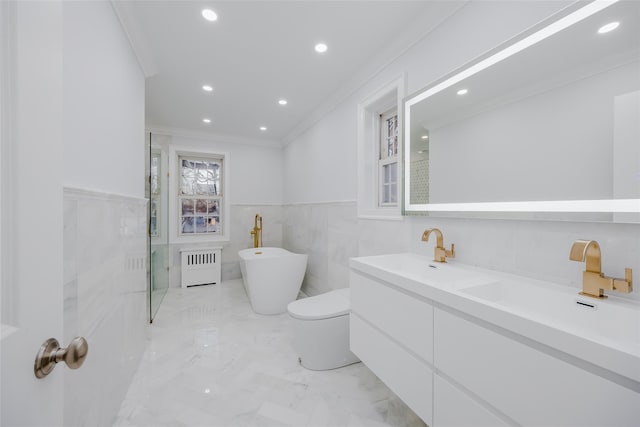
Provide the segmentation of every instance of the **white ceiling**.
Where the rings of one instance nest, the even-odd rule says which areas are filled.
[[[146,84],[146,118],[148,127],[225,135],[240,140],[284,143],[306,127],[320,107],[328,108],[337,91],[353,91],[369,77],[458,8],[461,2],[441,1],[241,1],[151,1],[117,1],[116,8],[148,77]],[[219,18],[214,22],[205,21],[200,14],[203,7],[215,10]],[[314,52],[314,45],[320,40],[329,45],[328,52],[321,55]],[[214,86],[213,92],[205,93],[201,88],[204,83]],[[280,106],[277,101],[282,98],[288,99],[288,106]],[[202,122],[204,117],[212,119],[210,125]],[[260,131],[259,126],[267,126],[267,132]],[[363,75],[361,70],[369,70],[369,75]]]

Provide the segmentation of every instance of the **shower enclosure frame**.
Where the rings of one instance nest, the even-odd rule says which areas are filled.
[[[168,156],[166,150],[159,144],[154,144],[152,132],[148,132],[146,136],[145,165],[145,186],[148,203],[147,214],[147,308],[147,320],[152,324],[169,286],[170,274],[169,262],[170,258],[168,211],[169,184],[168,179]]]

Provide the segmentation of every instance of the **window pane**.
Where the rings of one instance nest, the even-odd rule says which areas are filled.
[[[393,183],[397,182],[397,162],[389,164],[389,178],[388,182]]]
[[[207,162],[197,162],[196,167],[196,173],[195,177],[196,183],[196,190],[197,194],[209,194],[209,184],[207,166],[208,166]]]
[[[153,237],[157,237],[158,235],[157,225],[158,207],[159,204],[157,199],[153,198],[150,201],[150,235]]]
[[[207,209],[208,214],[216,214],[219,212],[218,207],[218,201],[216,200],[208,200],[208,211]]]
[[[194,201],[190,199],[183,199],[182,202],[182,215],[193,215],[194,211]]]
[[[222,233],[222,226],[220,218],[221,206],[222,200],[212,200],[212,206],[214,210],[208,215],[207,232],[212,233]]]
[[[389,186],[390,190],[390,202],[393,203],[397,203],[397,185],[398,184],[394,183]]]
[[[220,232],[220,227],[219,216],[209,216],[207,219],[207,232],[212,233],[216,233]]]
[[[388,184],[397,182],[397,162],[393,162],[395,163],[390,163],[382,166],[383,170],[383,183],[381,184]]]
[[[192,233],[194,232],[194,228],[193,217],[184,217],[183,216],[181,225],[182,233]]]
[[[181,188],[182,194],[215,195],[219,194],[220,188],[220,172],[222,164],[221,160],[209,160],[181,159]]]
[[[392,157],[397,155],[398,146],[398,142],[397,138],[398,134],[398,124],[397,115],[395,115],[386,119],[386,126],[385,139],[386,143],[387,157]]]
[[[207,222],[206,217],[202,216],[196,216],[195,219],[195,225],[196,223],[195,232],[198,233],[206,233],[207,231]]]
[[[196,208],[195,210],[196,214],[206,214],[207,212],[207,200],[205,199],[198,199],[194,202],[196,202]]]
[[[194,194],[193,183],[194,185],[194,166],[193,162],[185,159],[181,160],[181,192],[184,194]]]
[[[150,179],[151,190],[151,194],[159,194],[159,189],[160,159],[160,155],[153,152],[151,160],[150,174],[151,180]]]
[[[218,195],[221,189],[220,186],[220,177],[221,163],[211,163],[211,178],[209,183],[210,189],[210,194],[214,195]]]
[[[382,202],[384,203],[388,203],[390,202],[389,187],[388,185],[384,185],[383,188],[383,198]]]

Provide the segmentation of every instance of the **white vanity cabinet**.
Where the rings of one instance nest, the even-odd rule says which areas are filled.
[[[581,361],[530,341],[489,324],[479,325],[477,319],[467,319],[437,307],[434,311],[434,365],[442,372],[520,425],[525,426],[640,426],[640,394],[606,378],[607,374],[596,367],[580,366]]]
[[[581,353],[569,354],[528,335],[529,319],[503,315],[495,309],[468,298],[453,285],[420,283],[409,273],[396,280],[386,267],[378,271],[361,261],[353,260],[350,275],[351,297],[351,350],[415,412],[431,427],[476,426],[610,426],[615,427],[640,426],[640,385],[636,379],[627,377],[586,360],[599,347],[583,347]]]
[[[434,374],[434,413],[432,426],[445,427],[506,427],[510,425],[507,421],[505,421],[485,406],[475,400],[445,379],[439,374]]]
[[[433,308],[429,303],[407,294],[392,285],[352,271],[350,275],[351,299],[350,339],[351,351],[356,355],[427,424],[432,425],[433,379],[431,364],[433,357]]]
[[[434,374],[434,323],[434,307],[428,299],[420,297],[392,284],[352,270],[350,274],[351,302],[351,315],[350,330],[351,350],[428,425],[433,427],[476,426],[498,427],[509,425],[439,376]]]

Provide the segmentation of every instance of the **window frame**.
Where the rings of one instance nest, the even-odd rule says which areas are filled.
[[[229,242],[231,234],[230,213],[230,187],[229,182],[230,156],[228,152],[206,150],[201,148],[173,146],[170,149],[170,175],[169,179],[170,203],[170,213],[169,224],[171,239],[171,243],[223,242]],[[217,233],[208,232],[204,233],[182,233],[182,200],[186,198],[197,199],[208,199],[208,196],[200,197],[200,195],[181,195],[181,161],[183,157],[199,160],[212,160],[221,162],[220,187],[217,195],[213,197],[219,201],[219,214],[221,232]]]
[[[179,154],[177,158],[179,175],[176,177],[179,182],[178,187],[178,212],[180,224],[178,228],[178,232],[180,236],[212,235],[219,235],[223,234],[225,226],[225,219],[222,213],[222,209],[224,205],[225,191],[224,173],[225,165],[224,158],[207,156],[198,156]],[[196,163],[197,162],[219,164],[219,184],[217,189],[214,184],[215,193],[188,194],[183,192],[182,179],[184,170],[183,161]],[[197,232],[197,217],[214,218],[215,222],[215,216],[209,214],[209,202],[213,202],[217,208],[217,214],[220,231],[209,231]],[[190,215],[185,215],[184,210],[184,201],[192,201],[196,204],[192,205],[193,211]],[[192,222],[193,232],[183,232],[185,218],[192,218]],[[206,201],[205,212],[198,216],[198,201]]]
[[[402,208],[402,181],[404,177],[402,158],[402,130],[403,116],[402,101],[407,92],[407,75],[405,71],[366,97],[357,105],[357,171],[358,175],[357,190],[357,210],[358,218],[365,219],[388,220],[402,221],[404,219]],[[396,107],[398,118],[398,143],[396,184],[397,188],[397,203],[393,206],[380,206],[380,168],[379,164],[380,136],[380,114],[392,109]]]

